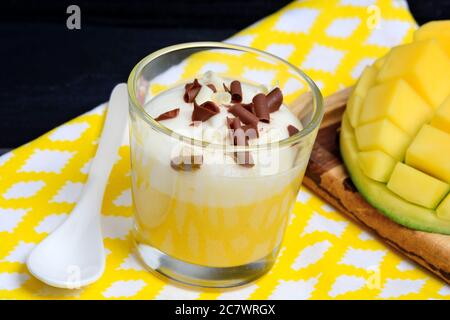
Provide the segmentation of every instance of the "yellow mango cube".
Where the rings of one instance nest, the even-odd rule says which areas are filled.
[[[376,82],[381,83],[391,79],[402,78],[410,84],[433,108],[437,108],[446,97],[450,90],[450,83],[449,79],[450,71],[450,60],[443,50],[435,40],[424,40],[426,41],[415,42],[403,45],[393,48],[386,58],[386,60],[378,74]]]
[[[364,106],[360,112],[359,124],[363,124],[374,121],[386,118],[393,122],[397,126],[413,137],[423,124],[429,120],[432,115],[432,111],[425,101],[412,89],[408,83],[401,79],[396,79],[376,86],[369,89],[367,96],[364,102]]]
[[[414,36],[414,40],[417,41],[432,39],[436,39],[450,58],[450,20],[446,20],[444,21],[432,21],[422,25],[419,29],[415,31]]]
[[[373,66],[375,66],[377,70],[380,70],[386,60],[386,56],[382,56],[384,57],[378,59],[374,62]]]
[[[362,73],[354,88],[353,93],[357,95],[363,99],[366,95],[369,88],[375,84],[377,75],[377,71],[376,67],[372,66],[367,66]]]
[[[349,117],[350,123],[354,129],[357,125],[362,103],[370,87],[374,85],[376,79],[377,69],[373,66],[367,66],[362,73],[360,78],[356,84],[350,97],[347,104],[347,110]]]
[[[424,125],[412,142],[406,152],[405,163],[414,167],[439,179],[448,183],[450,183],[450,134],[429,125]]]
[[[434,209],[450,190],[450,185],[424,173],[414,168],[399,162],[396,165],[394,169],[387,185],[387,188],[409,202],[420,205],[424,207]]]
[[[366,151],[358,153],[358,159],[360,167],[364,174],[368,177],[374,180],[381,182],[387,182],[393,170],[396,163],[395,159],[390,156],[382,151],[376,150],[374,151]]]
[[[449,193],[446,197],[440,204],[436,210],[436,213],[438,217],[443,219],[450,220],[450,195]]]
[[[358,147],[360,151],[367,151],[380,150],[386,153],[398,161],[402,161],[407,147],[411,139],[405,132],[396,126],[389,120],[380,120],[359,126],[355,129],[355,133]]]
[[[355,94],[352,94],[349,99],[347,103],[346,111],[348,115],[350,124],[354,128],[357,126],[361,108],[363,103],[363,98],[362,98]]]
[[[433,118],[432,117],[431,124],[432,126],[448,133],[450,133],[450,94],[439,107],[436,111]]]

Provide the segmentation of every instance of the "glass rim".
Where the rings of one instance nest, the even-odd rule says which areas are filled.
[[[154,119],[137,99],[136,81],[140,75],[145,66],[156,59],[166,54],[185,49],[228,49],[256,54],[276,61],[286,66],[291,69],[303,79],[308,85],[312,93],[313,103],[315,107],[314,113],[308,124],[295,134],[287,138],[278,141],[256,145],[248,146],[233,146],[233,151],[250,151],[284,147],[299,143],[301,139],[312,133],[320,124],[324,113],[323,98],[319,89],[312,79],[301,70],[287,61],[270,53],[250,47],[220,42],[208,41],[210,42],[191,42],[173,45],[158,50],[146,56],[137,63],[132,70],[128,78],[127,85],[127,89],[130,103],[132,107],[150,126],[159,132],[183,142],[202,148],[217,148],[229,150],[230,146],[224,143],[216,143],[195,139],[178,133],[170,129]]]

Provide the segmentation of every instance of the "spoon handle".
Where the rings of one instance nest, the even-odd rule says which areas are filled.
[[[122,141],[128,117],[128,109],[127,86],[124,82],[115,86],[112,92],[108,106],[107,113],[97,150],[89,171],[89,175],[86,187],[86,191],[91,194],[94,193],[101,203],[103,197],[98,195],[103,195],[112,167],[118,156],[118,149]]]

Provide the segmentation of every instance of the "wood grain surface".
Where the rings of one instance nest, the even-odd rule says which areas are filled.
[[[330,96],[325,99],[325,114],[312,152],[310,161],[304,179],[303,184],[320,197],[336,208],[368,229],[380,239],[401,253],[450,284],[450,236],[417,231],[402,226],[392,221],[372,206],[358,193],[351,180],[340,157],[339,144],[339,135],[341,120],[346,104],[352,88],[347,88]],[[311,107],[311,98],[310,94],[305,94],[294,103],[297,113],[307,110]]]

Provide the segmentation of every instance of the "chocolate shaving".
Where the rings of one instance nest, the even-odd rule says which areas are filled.
[[[245,124],[253,124],[258,122],[259,120],[254,114],[246,109],[240,104],[233,104],[228,110],[228,112],[232,113],[233,115],[237,117]]]
[[[223,83],[223,87],[225,91],[226,92],[230,93],[230,89],[227,87],[225,83]]]
[[[171,110],[161,114],[156,118],[155,119],[156,121],[160,121],[174,118],[178,116],[180,109],[178,108]]]
[[[246,103],[248,104],[241,103],[241,104],[244,108],[250,112],[254,113],[254,107],[253,103]]]
[[[217,91],[216,87],[212,84],[208,84],[207,87],[209,87],[215,94]]]
[[[296,127],[292,125],[288,125],[287,128],[289,135],[289,137],[294,135],[300,131],[296,128]]]
[[[252,101],[253,101],[254,108],[256,116],[259,118],[259,121],[267,123],[271,122],[270,121],[270,115],[266,97],[264,94],[260,93],[253,97]]]
[[[247,125],[243,127],[241,126],[241,122],[238,117],[232,118],[227,118],[227,124],[229,129],[231,133],[231,137],[235,146],[248,146],[248,139],[251,138],[252,132],[248,133],[247,130],[252,129],[253,131],[253,125]],[[235,162],[240,165],[248,168],[254,166],[254,162],[252,157],[249,151],[238,151],[233,154]]]
[[[185,85],[185,93],[183,98],[186,103],[192,103],[197,95],[201,88],[201,86],[197,79],[194,79],[194,81]]]
[[[278,111],[283,101],[283,96],[281,91],[278,87],[274,89],[266,96],[267,103],[269,110],[270,113],[277,111]]]
[[[191,155],[187,156],[178,156],[174,158],[172,158],[170,164],[173,169],[177,171],[193,171],[199,169],[203,163],[203,156],[201,155]]]
[[[207,101],[200,105],[198,105],[194,100],[194,109],[192,113],[192,120],[193,122],[200,121],[206,121],[213,116],[219,113],[220,111],[219,107],[213,102],[211,101]]]
[[[242,100],[242,91],[241,84],[239,81],[235,80],[231,82],[230,87],[230,91],[232,98],[232,102],[235,102],[240,103]]]

